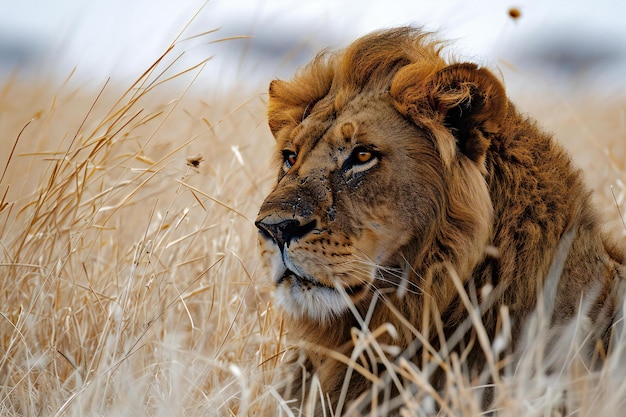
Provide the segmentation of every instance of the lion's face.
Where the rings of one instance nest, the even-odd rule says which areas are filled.
[[[280,165],[277,185],[263,203],[257,220],[263,256],[271,266],[278,291],[277,298],[287,312],[295,316],[321,320],[340,314],[376,290],[402,287],[408,267],[405,262],[407,245],[429,235],[438,214],[442,167],[433,144],[416,126],[405,119],[395,110],[389,95],[357,96],[337,114],[330,115],[322,102],[318,103],[302,123],[279,137]]]
[[[440,58],[435,47],[417,43],[405,29],[383,36],[365,37],[340,54],[317,57],[290,81],[275,81],[270,84],[268,114],[269,126],[277,142],[278,178],[276,186],[263,203],[256,223],[259,229],[263,257],[271,267],[277,287],[277,299],[293,317],[321,322],[340,315],[355,306],[362,312],[368,305],[368,298],[375,293],[388,300],[389,296],[418,295],[426,290],[442,309],[455,292],[454,287],[440,272],[451,267],[464,279],[482,258],[491,232],[493,209],[485,178],[485,159],[491,136],[497,131],[507,111],[507,100],[502,86],[491,73],[472,64],[447,64]],[[419,301],[413,300],[410,308],[419,308]]]

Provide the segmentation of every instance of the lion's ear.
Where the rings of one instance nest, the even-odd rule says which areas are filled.
[[[400,93],[403,108],[415,121],[428,127],[443,125],[456,138],[456,148],[473,161],[482,164],[490,141],[489,137],[498,132],[507,114],[508,102],[504,88],[499,80],[489,71],[474,64],[465,63],[451,65],[425,76],[422,81],[406,87],[413,92]],[[402,74],[405,79],[408,74]],[[414,102],[407,104],[407,100]]]
[[[466,156],[477,162],[481,162],[489,144],[485,136],[490,134],[497,133],[506,115],[507,107],[507,100],[504,88],[491,72],[483,68],[479,68],[474,64],[457,64],[445,68],[437,73],[431,85],[430,103],[435,111],[443,116],[444,125],[450,129],[457,140],[459,148]]]

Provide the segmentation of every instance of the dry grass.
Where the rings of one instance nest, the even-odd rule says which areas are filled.
[[[100,92],[63,85],[7,83],[0,90],[0,123],[4,150],[0,156],[0,278],[0,416],[110,416],[291,415],[272,386],[280,377],[277,366],[284,350],[280,315],[272,308],[272,286],[259,269],[253,220],[274,175],[267,169],[272,142],[265,124],[264,96],[209,97],[192,83],[201,66],[179,75],[166,71],[168,56],[127,90],[106,83]],[[529,327],[528,350],[521,364],[496,382],[496,402],[503,416],[555,416],[560,403],[568,403],[568,415],[621,416],[626,399],[623,377],[626,368],[618,356],[597,374],[573,365],[560,373],[546,376],[536,358],[542,357],[542,324],[539,318]],[[625,236],[608,183],[614,185],[614,193],[624,213],[626,170],[624,105],[608,105],[605,101],[591,109],[562,104],[577,124],[589,131],[576,143],[568,137],[566,145],[580,158],[606,212],[612,215],[609,225],[617,235]],[[450,391],[439,400],[446,415],[476,415],[482,388],[464,378],[459,358],[449,358]],[[407,363],[400,362],[392,368],[428,393],[427,380]],[[413,415],[427,415],[433,401],[421,394],[403,399]],[[572,121],[552,118],[551,130],[568,132]],[[567,364],[574,362],[569,341],[563,344]],[[588,158],[586,141],[593,143],[599,157]],[[602,125],[592,122],[600,113]]]
[[[254,217],[269,183],[265,167],[271,142],[265,131],[263,97],[212,97],[206,102],[186,91],[200,68],[177,77],[178,88],[158,84],[172,74],[159,74],[164,62],[125,92],[107,84],[100,92],[62,86],[5,84],[0,104],[4,150],[0,164],[2,168],[0,227],[0,273],[3,281],[0,299],[0,415],[245,415],[262,400],[261,384],[271,382],[272,359],[279,348],[278,323],[271,306],[268,283],[258,278]]]

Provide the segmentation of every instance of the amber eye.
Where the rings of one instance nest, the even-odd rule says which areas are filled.
[[[380,162],[381,156],[379,152],[375,149],[361,145],[354,148],[350,156],[346,161],[344,165],[345,169],[345,175],[350,176],[354,174],[367,171],[375,166]]]
[[[283,158],[285,165],[289,168],[293,166],[296,162],[297,158],[297,154],[293,151],[289,150],[283,150],[282,152]]]
[[[354,148],[352,152],[351,159],[353,164],[361,165],[371,163],[379,158],[379,155],[377,151],[368,147],[360,145]]]
[[[365,150],[358,150],[355,154],[356,161],[361,164],[369,162],[373,157],[373,156],[372,152]]]

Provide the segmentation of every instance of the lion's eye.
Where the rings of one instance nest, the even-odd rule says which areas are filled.
[[[355,158],[358,163],[366,163],[370,161],[373,157],[373,156],[372,152],[365,150],[358,150],[355,154]]]
[[[380,156],[376,151],[370,148],[362,146],[357,146],[352,152],[351,156],[346,162],[347,171],[346,172],[347,176],[357,173],[366,171],[375,166],[379,162]]]
[[[284,163],[286,167],[286,168],[290,168],[296,163],[297,157],[297,153],[293,151],[289,150],[283,150],[282,152]]]

